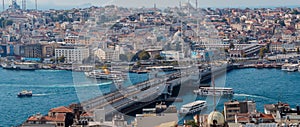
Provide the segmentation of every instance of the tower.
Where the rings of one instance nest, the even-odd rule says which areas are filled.
[[[179,7],[181,10],[181,5],[182,5],[180,0],[179,3]]]
[[[198,0],[196,0],[196,4],[195,2],[196,6],[196,10],[198,10]]]
[[[35,0],[35,9],[37,10],[38,9],[37,0]]]
[[[3,11],[5,11],[5,0],[3,0],[2,3],[3,7]]]
[[[25,10],[26,10],[26,0],[22,0],[22,9]]]

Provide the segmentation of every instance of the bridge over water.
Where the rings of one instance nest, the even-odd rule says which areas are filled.
[[[139,109],[156,101],[161,100],[165,100],[172,95],[173,88],[182,84],[189,81],[196,83],[193,85],[200,85],[200,79],[206,80],[210,79],[210,75],[212,71],[219,72],[223,72],[229,69],[219,68],[212,70],[208,70],[204,72],[200,72],[197,67],[191,67],[193,68],[186,69],[162,76],[158,77],[158,76],[131,86],[119,90],[102,96],[96,97],[87,101],[82,102],[81,105],[87,112],[94,112],[97,110],[101,110],[105,112],[105,115],[110,115],[117,112],[122,110],[122,113],[128,113],[137,109]],[[226,65],[225,68],[229,68]]]

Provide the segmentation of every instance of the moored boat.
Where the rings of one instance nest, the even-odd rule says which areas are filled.
[[[287,69],[288,72],[293,72],[297,70],[298,68],[298,64],[292,64],[288,66]]]

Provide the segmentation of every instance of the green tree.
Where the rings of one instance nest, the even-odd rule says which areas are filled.
[[[141,66],[141,62],[139,61],[138,60],[136,64],[138,68],[139,67]]]
[[[259,55],[260,59],[261,57],[262,59],[267,51],[267,48],[265,47],[264,47],[260,49]]]
[[[234,49],[235,47],[235,45],[231,42],[229,46],[229,49]]]
[[[11,20],[5,20],[5,26],[9,26],[13,24],[13,21]]]
[[[146,51],[144,50],[138,54],[139,61],[140,60],[149,60],[150,58],[150,54]]]
[[[124,54],[120,54],[119,57],[121,61],[128,61],[128,56]]]
[[[64,63],[66,58],[63,54],[62,56],[58,58],[58,61],[62,63]]]
[[[189,121],[184,125],[191,125],[193,127],[198,127],[198,126],[195,121]]]
[[[286,54],[286,49],[284,47],[282,50],[283,55],[284,54]]]
[[[160,55],[158,54],[153,57],[157,60],[162,60],[164,58]]]

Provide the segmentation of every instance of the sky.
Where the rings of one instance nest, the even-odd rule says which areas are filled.
[[[118,6],[129,7],[153,7],[154,3],[159,8],[171,7],[178,6],[180,1],[183,3],[188,2],[188,0],[38,0],[38,8],[41,9],[64,9],[80,7],[88,7],[92,5],[99,6],[111,5],[113,4]],[[198,0],[198,3],[199,7],[283,7],[281,6],[290,7],[300,7],[300,0]],[[28,9],[32,9],[35,7],[34,2],[36,0],[27,0],[27,7]],[[191,4],[194,5],[196,0],[190,0]],[[21,0],[17,0],[20,4]],[[12,0],[6,0],[8,2]]]

